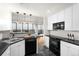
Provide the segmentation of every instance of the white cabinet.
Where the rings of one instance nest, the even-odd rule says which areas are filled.
[[[73,4],[73,30],[79,30],[79,4],[75,4],[74,6]]]
[[[65,42],[61,41],[61,45],[60,48],[61,46],[60,52],[61,50],[61,56],[69,56],[69,51],[70,53],[69,48],[67,45],[67,42]]]
[[[57,21],[57,14],[53,14],[55,15],[48,16],[48,30],[53,30],[53,23],[56,23]]]
[[[67,42],[61,41],[61,56],[79,56],[79,46],[72,44]]]
[[[25,40],[19,42],[18,43],[12,44],[10,48],[11,48],[11,56],[24,56],[25,54]]]
[[[6,50],[1,56],[10,56],[10,48],[9,46]]]
[[[65,30],[79,30],[79,4],[75,4],[71,6],[67,8],[66,8],[59,12],[51,16],[48,16],[48,29],[51,30],[52,30],[53,25],[51,24],[58,22],[65,21]]]
[[[65,12],[63,11],[65,10],[61,11],[58,13],[57,14],[57,21],[55,22],[61,22],[65,20],[64,18],[65,16]]]
[[[65,30],[79,30],[79,15],[78,17],[79,13],[79,4],[74,4],[74,5],[70,7],[65,9]]]
[[[47,36],[44,37],[45,45],[48,49],[49,47],[49,37]]]
[[[19,49],[19,54],[20,56],[24,56],[25,54],[25,40],[18,43],[21,45],[19,45],[20,51]]]
[[[19,45],[20,44],[17,43],[13,44],[10,46],[11,50],[11,56],[19,56]]]
[[[64,17],[65,16],[64,12],[65,14],[64,10],[62,11],[50,16],[48,16],[48,30],[53,30],[53,23],[61,22],[65,20]]]
[[[73,19],[71,18],[73,18],[72,13],[73,15],[72,11],[72,7],[68,7],[70,8],[66,8],[65,11],[65,18],[64,16],[65,22],[65,30],[72,30],[72,28],[73,22],[72,24]]]

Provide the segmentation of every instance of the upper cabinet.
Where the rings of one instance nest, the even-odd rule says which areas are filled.
[[[58,14],[57,12],[57,21],[55,22],[61,22],[65,20],[64,17],[65,17],[65,13],[63,9],[62,12],[61,10]]]
[[[71,6],[67,8],[66,8],[59,12],[55,14],[48,17],[48,30],[53,30],[53,23],[61,22],[64,21],[65,23],[65,29],[63,30],[79,30],[79,4],[75,4]]]
[[[75,4],[74,6],[73,4],[73,24],[72,27],[73,25],[73,30],[79,30],[79,4]]]
[[[53,14],[55,15],[48,16],[48,30],[53,30],[53,25],[52,27],[53,23],[56,23],[57,21],[57,14]]]
[[[64,17],[64,11],[60,11],[62,12],[59,12],[55,14],[48,17],[48,30],[53,30],[53,23],[61,22],[65,20]]]
[[[65,10],[65,30],[79,30],[79,4],[74,4],[74,5],[66,9]]]
[[[72,17],[73,12],[72,7],[68,7],[70,8],[67,8],[63,11],[65,11],[65,15],[64,20],[65,18],[65,30],[72,30],[72,26],[73,22],[72,24],[73,19],[73,15]]]

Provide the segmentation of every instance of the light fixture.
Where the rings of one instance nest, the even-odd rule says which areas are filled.
[[[19,12],[16,12],[17,16],[17,23],[21,23],[19,24],[24,23],[32,23],[33,21],[31,19],[32,14],[29,14],[29,19],[26,18],[26,12],[25,14],[24,12],[22,16]]]

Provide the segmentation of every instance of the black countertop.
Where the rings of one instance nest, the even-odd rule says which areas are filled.
[[[9,44],[5,42],[0,42],[0,55],[2,55],[7,48],[8,48]]]
[[[79,46],[79,40],[71,39],[66,38],[58,36],[52,35],[45,35],[48,36],[52,38],[57,38],[61,40],[72,44],[77,45]]]

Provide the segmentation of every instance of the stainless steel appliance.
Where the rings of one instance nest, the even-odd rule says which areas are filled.
[[[65,22],[64,21],[62,22],[54,23],[53,26],[53,30],[64,30],[65,28]]]

